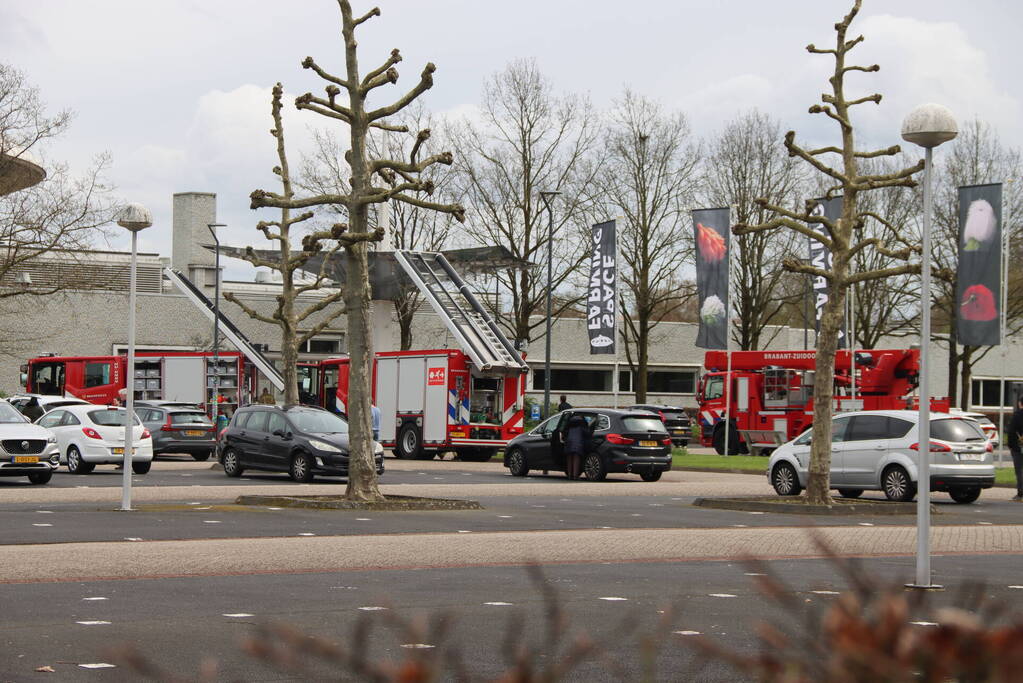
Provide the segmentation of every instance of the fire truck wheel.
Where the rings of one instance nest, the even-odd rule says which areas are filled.
[[[222,464],[225,474],[229,477],[240,477],[244,470],[240,465],[237,451],[233,449],[227,449],[222,456]]]
[[[771,482],[777,494],[783,496],[794,496],[799,494],[802,489],[795,469],[789,464],[785,462],[781,462],[775,466],[771,476]]]
[[[311,457],[307,454],[299,452],[292,457],[290,468],[290,476],[295,482],[306,483],[313,481],[313,462]]]
[[[909,476],[905,469],[897,465],[892,465],[886,469],[882,475],[882,487],[885,493],[886,497],[890,500],[901,502],[907,502],[912,501],[915,496],[917,491],[917,487],[915,483],[911,481]]]
[[[85,462],[76,446],[69,446],[67,454],[67,464],[69,472],[73,474],[87,474],[93,471],[94,464]]]
[[[729,451],[728,455],[734,455],[747,453],[748,449],[745,443],[740,442],[738,430],[732,425],[729,436]],[[713,443],[715,450],[718,455],[725,455],[725,438],[724,425],[720,423],[714,430],[713,439]]]
[[[863,489],[841,488],[838,491],[842,497],[851,499],[858,498],[864,493]]]
[[[606,479],[607,471],[602,458],[597,453],[591,453],[586,456],[583,467],[587,480],[592,481],[602,481]]]
[[[508,468],[511,475],[518,477],[524,477],[528,475],[529,469],[526,463],[525,457],[521,449],[515,448],[508,453]]]
[[[420,435],[418,430],[414,424],[406,423],[401,428],[398,439],[397,446],[395,453],[399,459],[421,459],[423,455]]]
[[[486,462],[492,459],[493,455],[497,452],[494,449],[481,448],[477,449],[470,449],[457,451],[459,460],[469,462]]]

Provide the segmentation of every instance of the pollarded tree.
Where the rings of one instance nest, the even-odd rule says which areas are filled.
[[[398,82],[397,64],[403,59],[397,49],[379,66],[363,74],[359,66],[356,28],[381,13],[378,7],[356,18],[349,0],[338,0],[341,16],[345,58],[344,76],[333,75],[307,56],[301,66],[311,69],[325,81],[325,98],[307,93],[296,98],[296,107],[346,124],[349,144],[344,158],[352,173],[347,191],[322,193],[301,197],[258,190],[251,194],[251,206],[299,210],[314,207],[344,206],[349,223],[336,223],[330,231],[311,232],[303,240],[303,249],[318,252],[334,241],[344,249],[346,280],[342,289],[347,319],[349,362],[349,391],[347,410],[350,427],[350,459],[347,498],[364,501],[381,500],[374,461],[371,424],[370,363],[372,359],[368,244],[383,239],[383,228],[370,228],[369,209],[389,200],[462,218],[463,212],[459,205],[433,202],[418,195],[431,195],[435,184],[421,175],[434,164],[452,164],[452,154],[445,152],[423,157],[420,153],[430,134],[419,130],[406,160],[372,156],[368,139],[373,129],[400,135],[410,134],[407,127],[387,122],[432,87],[435,66],[428,62],[416,85],[390,104],[371,109],[367,100],[376,88]],[[281,130],[275,128],[274,136],[282,136]]]
[[[833,410],[835,362],[839,333],[843,326],[847,289],[854,283],[918,272],[919,265],[906,262],[919,249],[908,244],[896,225],[860,206],[860,194],[882,188],[916,186],[912,175],[923,169],[923,162],[888,173],[864,173],[859,168],[860,160],[898,155],[901,150],[898,145],[874,151],[856,151],[853,123],[850,117],[852,106],[881,101],[881,94],[876,94],[850,99],[845,92],[846,77],[851,72],[877,72],[880,67],[847,64],[847,56],[865,37],[847,38],[849,27],[861,8],[861,0],[855,0],[852,10],[835,26],[836,40],[834,48],[818,48],[811,44],[805,49],[812,54],[832,55],[835,68],[829,80],[833,92],[822,94],[822,104],[811,105],[809,113],[821,113],[835,121],[840,129],[841,145],[807,150],[796,144],[793,130],[786,134],[784,144],[790,155],[798,157],[829,178],[828,197],[842,195],[842,212],[836,221],[815,212],[811,201],[801,213],[761,198],[758,203],[778,215],[769,221],[756,225],[739,224],[733,229],[739,235],[772,230],[783,226],[819,242],[832,253],[832,265],[828,269],[788,257],[783,264],[787,270],[825,279],[830,286],[831,294],[823,309],[816,349],[816,372],[814,388],[814,411],[807,497],[812,504],[830,504],[829,480],[831,459],[831,421]],[[878,269],[851,272],[850,264],[857,254],[867,249],[873,249],[902,263]],[[861,236],[863,226],[871,217],[884,228],[884,235]],[[834,154],[840,163],[828,165]]]

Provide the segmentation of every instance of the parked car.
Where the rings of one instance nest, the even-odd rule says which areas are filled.
[[[832,460],[830,485],[844,497],[853,498],[860,496],[864,490],[882,490],[890,500],[909,501],[916,495],[918,486],[918,411],[852,411],[835,416],[832,423]],[[956,503],[972,503],[980,496],[981,490],[993,486],[995,477],[991,446],[977,422],[971,419],[940,413],[931,414],[930,435],[930,490],[947,492]],[[768,477],[778,495],[797,495],[807,485],[811,435],[809,431],[775,450],[768,463]]]
[[[60,396],[33,394],[18,394],[5,399],[21,412],[32,397],[36,398],[38,403],[44,412],[49,412],[56,408],[71,405],[89,405],[88,401],[69,396]]]
[[[182,453],[190,455],[196,461],[207,461],[216,449],[216,435],[214,425],[205,412],[194,408],[185,408],[166,405],[159,407],[137,407],[135,411],[142,423],[152,434],[154,456],[169,453]]]
[[[35,423],[52,431],[56,438],[61,460],[66,463],[69,471],[74,474],[87,474],[93,471],[97,464],[123,464],[125,436],[125,408],[87,404],[66,406],[54,410],[39,418]],[[149,473],[153,457],[152,435],[134,415],[132,469],[137,474]]]
[[[55,436],[48,430],[32,423],[13,406],[6,402],[0,401],[0,476],[27,476],[32,484],[46,484],[51,478],[59,463],[59,452]]]
[[[276,406],[259,404],[239,408],[221,434],[219,459],[228,477],[239,477],[245,469],[286,472],[297,482],[310,482],[316,474],[347,477],[349,460],[349,429],[346,419],[321,408],[302,405]],[[383,447],[374,441],[374,455],[378,475],[384,472]]]
[[[525,477],[531,470],[566,471],[563,430],[572,415],[581,415],[590,427],[591,433],[582,468],[588,480],[603,481],[609,473],[637,473],[645,481],[657,481],[671,466],[672,441],[660,418],[644,411],[595,408],[591,409],[573,409],[558,414],[539,424],[531,430],[512,439],[505,450],[504,465],[513,476]]]
[[[632,405],[629,410],[643,410],[658,414],[665,426],[675,446],[687,447],[691,434],[691,421],[688,415],[682,407],[653,404]]]
[[[996,449],[1000,447],[999,440],[998,427],[992,420],[982,413],[957,409],[951,409],[949,414],[969,418],[975,420],[980,426],[984,433],[992,443],[993,447]]]

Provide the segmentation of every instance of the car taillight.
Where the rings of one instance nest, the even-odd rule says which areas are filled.
[[[666,446],[671,446],[672,442],[670,437],[667,437],[663,439],[662,438],[661,443]]]
[[[616,433],[610,433],[605,437],[607,441],[613,444],[618,445],[630,445],[635,443],[635,440],[621,435]]]
[[[930,444],[930,452],[951,452],[952,448],[945,444],[931,441]],[[919,443],[918,442],[911,445],[910,449],[914,450],[918,450]]]
[[[986,446],[986,452],[993,452],[994,450],[993,444],[989,441]]]
[[[144,428],[142,434],[141,439],[144,439],[151,438],[151,434],[149,430],[146,428]]]
[[[86,426],[82,431],[88,438],[97,439],[102,439],[101,435],[95,430]]]
[[[664,411],[657,411],[660,418],[662,422],[665,422],[666,418],[663,412]]]
[[[171,417],[172,416],[168,415],[165,423],[159,428],[164,432],[175,431],[175,428],[171,424]]]

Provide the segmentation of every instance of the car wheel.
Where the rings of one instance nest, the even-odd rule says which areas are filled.
[[[863,489],[840,488],[838,491],[842,497],[851,499],[858,498],[864,493]]]
[[[313,462],[311,457],[307,454],[299,452],[295,454],[292,458],[290,466],[290,476],[295,482],[306,483],[313,481]]]
[[[244,470],[241,466],[239,456],[237,451],[233,449],[228,449],[223,453],[222,460],[222,464],[225,474],[229,477],[240,477]]]
[[[465,449],[458,451],[458,459],[465,462],[486,462],[491,460],[496,451],[494,449],[480,448],[478,449]]]
[[[143,462],[132,462],[132,469],[135,474],[141,475],[146,474],[150,471],[151,467],[151,461],[147,461]]]
[[[28,475],[29,481],[33,484],[40,485],[48,483],[52,477],[52,471],[41,471],[39,472],[33,472]]]
[[[508,468],[511,475],[518,477],[524,477],[528,475],[529,471],[523,451],[518,448],[514,448],[508,454]]]
[[[969,504],[974,502],[981,496],[981,488],[974,486],[969,486],[965,487],[957,487],[949,490],[950,497],[958,504]]]
[[[202,453],[193,453],[192,458],[196,461],[200,461],[200,462],[208,460],[211,455],[210,451]]]
[[[911,481],[909,476],[905,469],[896,465],[886,469],[882,475],[882,487],[886,496],[890,500],[900,502],[907,502],[912,501],[916,494],[917,490],[917,485]]]
[[[640,472],[640,476],[644,482],[655,482],[661,479],[662,471],[658,470],[651,470],[647,471]]]
[[[423,459],[422,447],[418,429],[414,424],[408,423],[403,425],[399,433],[397,445],[395,453],[399,459]]]
[[[583,469],[586,475],[587,480],[592,481],[602,481],[606,479],[607,473],[603,460],[597,453],[591,453],[584,459]]]
[[[79,450],[74,446],[69,446],[66,459],[69,472],[73,474],[87,474],[93,471],[94,464],[85,462],[82,458]]]
[[[781,462],[775,466],[771,476],[771,483],[777,494],[781,496],[795,496],[800,494],[802,490],[796,470],[788,462]]]

